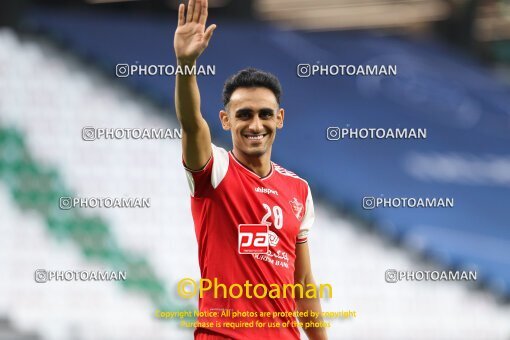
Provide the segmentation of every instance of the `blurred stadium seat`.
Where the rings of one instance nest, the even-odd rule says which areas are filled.
[[[342,0],[338,1],[324,0],[308,1],[304,0],[263,0],[256,3],[260,18],[276,21],[294,29],[328,30],[366,28],[409,28],[417,25],[443,19],[449,14],[450,9],[447,2],[435,0],[408,0],[402,1],[380,0]]]

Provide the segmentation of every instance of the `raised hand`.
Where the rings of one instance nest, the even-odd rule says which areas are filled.
[[[188,6],[185,17],[185,4],[180,4],[178,12],[178,24],[174,38],[174,48],[178,62],[185,63],[194,63],[199,56],[203,53],[209,42],[216,27],[214,24],[205,29],[206,22],[208,14],[208,0],[189,0]]]

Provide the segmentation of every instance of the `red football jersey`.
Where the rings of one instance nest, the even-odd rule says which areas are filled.
[[[283,285],[294,283],[295,244],[307,241],[307,234],[314,220],[314,210],[312,196],[307,182],[296,175],[272,162],[270,174],[262,178],[240,163],[232,153],[213,145],[211,158],[203,169],[198,171],[186,170],[187,177],[191,192],[191,206],[199,252],[199,263],[202,277],[229,286],[236,284],[243,286],[247,280],[253,285],[264,284],[270,290],[271,284]],[[217,311],[290,312],[297,310],[295,301],[288,293],[287,298],[247,298],[243,296],[239,298],[223,298],[223,291],[220,289],[216,299],[210,289],[199,300],[199,311]],[[220,327],[202,328],[198,327],[195,332],[195,336],[202,333],[214,334],[235,339],[300,339],[299,329],[293,327],[283,328],[242,328]],[[244,318],[220,317],[214,321],[227,322],[258,320],[266,323],[273,322],[295,321],[295,317],[271,318]],[[258,231],[266,235],[265,242],[257,242]],[[210,322],[211,318],[198,318],[198,322]]]

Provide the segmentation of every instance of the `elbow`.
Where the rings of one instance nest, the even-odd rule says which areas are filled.
[[[203,130],[207,129],[207,124],[203,118],[182,117],[178,117],[183,133],[190,135],[196,134]]]
[[[308,284],[315,284],[315,282],[312,273],[305,273],[305,274],[297,276],[295,276],[294,284],[298,284],[304,287],[307,287]]]

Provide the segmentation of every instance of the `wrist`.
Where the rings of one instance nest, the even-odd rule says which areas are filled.
[[[190,67],[196,64],[196,59],[184,59],[178,58],[177,60],[177,64],[180,66],[190,66]]]

